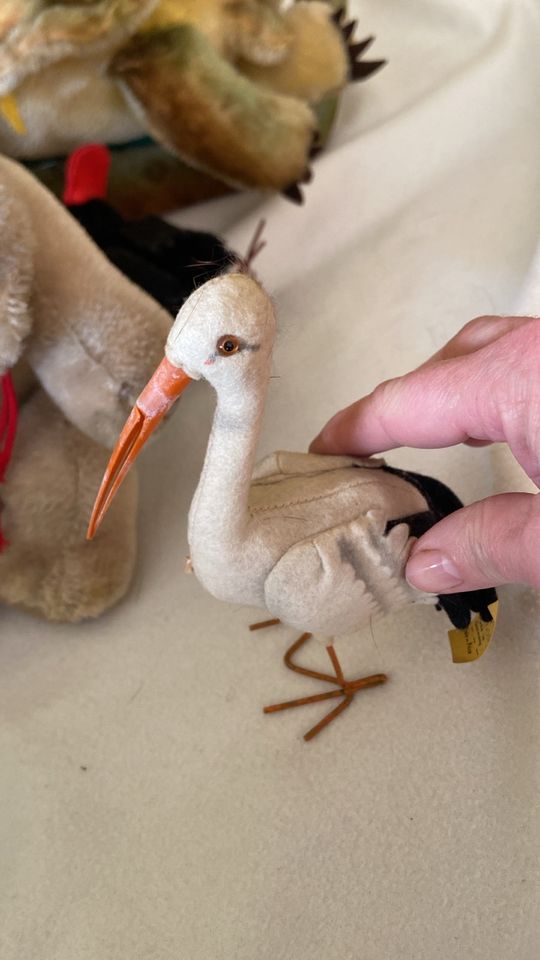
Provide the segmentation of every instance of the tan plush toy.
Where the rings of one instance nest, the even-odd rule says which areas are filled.
[[[27,161],[64,156],[85,142],[132,145],[114,156],[110,199],[124,214],[172,207],[217,191],[215,180],[228,187],[283,191],[300,200],[299,183],[309,179],[309,157],[321,126],[328,127],[329,100],[351,80],[364,80],[385,62],[361,60],[372,39],[354,43],[354,22],[346,23],[344,9],[331,2],[300,0],[287,8],[278,0],[3,0],[0,14],[0,152]],[[42,173],[51,187],[56,183],[49,163]],[[200,172],[186,177],[179,160]],[[139,142],[150,135],[164,150]]]
[[[130,407],[160,357],[171,322],[167,312],[114,268],[67,211],[21,165],[0,157],[0,375],[5,389],[0,418],[8,444],[14,423],[13,397],[8,386],[12,375],[21,402],[16,440],[0,491],[0,520],[5,540],[0,551],[0,602],[19,605],[54,620],[75,620],[99,614],[123,595],[130,581],[135,557],[136,478],[125,487],[104,536],[91,545],[84,542],[88,515],[110,449]],[[2,432],[0,428],[0,475],[2,464]]]

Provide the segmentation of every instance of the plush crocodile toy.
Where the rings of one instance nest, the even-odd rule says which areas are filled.
[[[125,215],[159,212],[233,188],[283,191],[294,200],[302,199],[299,184],[310,179],[310,155],[331,124],[336,94],[351,80],[365,80],[385,62],[362,59],[372,38],[355,43],[355,22],[346,22],[343,6],[317,0],[300,0],[284,8],[281,0],[1,0],[0,17],[0,152],[30,163],[51,189],[61,191],[63,172],[59,159],[88,141],[117,146],[111,177],[111,202]]]

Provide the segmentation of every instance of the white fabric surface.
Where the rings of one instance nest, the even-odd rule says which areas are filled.
[[[346,714],[308,746],[300,736],[322,714],[325,704],[271,717],[261,715],[262,704],[314,692],[319,685],[286,672],[279,658],[295,637],[283,628],[251,635],[245,628],[260,613],[218,603],[205,595],[193,577],[182,576],[187,510],[201,465],[214,398],[207,387],[195,384],[143,464],[139,570],[129,598],[104,619],[78,628],[48,626],[10,609],[0,611],[1,893],[0,956],[5,960],[328,960],[531,960],[538,956],[539,913],[533,887],[538,876],[538,602],[530,591],[502,589],[500,622],[492,646],[477,664],[456,666],[450,660],[444,616],[428,608],[409,609],[346,642],[344,657],[349,674],[386,670],[392,682],[358,697]],[[540,232],[540,7],[537,0],[366,0],[356,3],[363,31],[377,33],[376,51],[391,62],[378,77],[346,94],[331,151],[320,158],[304,210],[279,199],[231,198],[180,215],[181,222],[222,227],[231,243],[244,248],[260,215],[266,216],[268,245],[257,264],[259,274],[276,299],[281,331],[260,452],[304,448],[329,414],[385,378],[418,363],[476,313],[511,311],[517,300],[540,313],[533,271],[528,294],[521,292]],[[524,483],[503,449],[397,452],[389,462],[434,473],[467,500]],[[325,654],[314,645],[303,654],[312,666]]]

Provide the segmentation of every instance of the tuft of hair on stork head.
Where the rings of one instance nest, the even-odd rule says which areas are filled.
[[[148,439],[190,383],[205,378],[218,392],[225,390],[239,397],[250,388],[257,387],[268,370],[276,329],[275,316],[271,300],[256,279],[248,272],[226,273],[207,282],[192,294],[183,305],[168,335],[163,359],[138,398],[124,427],[108,464],[94,507],[87,534],[87,539],[92,539],[126,474]]]

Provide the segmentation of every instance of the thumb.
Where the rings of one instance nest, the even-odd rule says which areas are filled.
[[[411,585],[426,592],[441,594],[474,590],[510,582],[523,582],[540,589],[540,501],[537,494],[511,493],[491,497],[461,509],[443,519],[422,536],[413,547],[406,569],[406,576]]]

